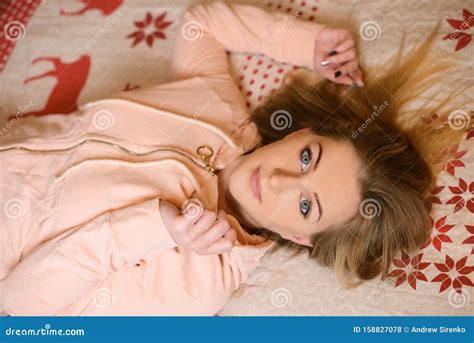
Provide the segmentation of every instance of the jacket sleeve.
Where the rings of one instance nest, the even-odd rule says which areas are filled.
[[[153,199],[127,207],[106,212],[92,220],[41,244],[21,261],[0,284],[1,297],[5,312],[10,315],[54,315],[72,305],[83,293],[97,282],[106,279],[109,274],[128,266],[133,266],[143,257],[177,246],[163,223],[159,209],[160,199]]]
[[[325,26],[316,23],[300,20],[296,14],[291,15],[275,12],[268,12],[258,7],[248,5],[232,4],[226,4],[222,2],[217,2],[210,4],[196,4],[185,12],[178,30],[171,71],[173,79],[183,79],[198,76],[220,75],[229,73],[227,51],[243,53],[243,52],[264,54],[276,60],[312,69],[316,34]]]

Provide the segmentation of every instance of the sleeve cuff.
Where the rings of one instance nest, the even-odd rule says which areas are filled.
[[[296,18],[296,21],[292,23],[288,20],[289,23],[287,29],[282,31],[281,38],[272,44],[275,56],[279,56],[279,59],[284,61],[286,60],[291,62],[292,64],[314,70],[314,62],[315,40],[316,36],[324,27],[324,25],[300,20]]]
[[[159,205],[160,199],[153,199],[143,203],[112,212],[111,226],[117,240],[120,248],[126,256],[127,260],[131,259],[130,262],[135,263],[145,256],[177,246],[164,224],[159,209]]]

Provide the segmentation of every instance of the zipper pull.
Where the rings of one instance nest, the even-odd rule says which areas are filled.
[[[196,153],[204,162],[207,170],[211,173],[212,176],[215,176],[215,170],[214,166],[210,163],[209,159],[213,156],[214,153],[212,148],[207,145],[201,145],[201,146],[197,148]],[[208,153],[203,153],[202,150],[204,149],[208,149]]]

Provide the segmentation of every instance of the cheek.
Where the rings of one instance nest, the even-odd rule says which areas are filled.
[[[245,207],[248,200],[250,190],[248,189],[247,174],[247,170],[248,168],[244,166],[239,166],[241,167],[236,168],[230,176],[229,181],[229,190],[231,194],[241,207]]]

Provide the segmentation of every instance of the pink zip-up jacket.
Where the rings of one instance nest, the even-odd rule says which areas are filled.
[[[291,19],[289,15],[266,12],[260,8],[244,5],[228,5],[219,2],[211,5],[196,5],[186,12],[178,30],[171,70],[173,81],[169,83],[118,94],[112,98],[88,103],[72,114],[27,118],[17,122],[0,139],[0,288],[0,306],[8,315],[215,315],[226,303],[231,295],[258,265],[261,258],[274,242],[246,232],[232,215],[227,215],[230,224],[238,233],[238,241],[231,251],[217,255],[197,255],[176,245],[162,221],[159,209],[160,199],[166,199],[181,208],[188,198],[197,198],[206,209],[217,211],[218,188],[217,178],[206,166],[220,169],[257,145],[260,140],[256,127],[251,121],[244,99],[229,71],[227,51],[261,53],[283,62],[313,69],[314,38],[323,25]],[[212,153],[207,162],[198,155]]]

